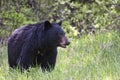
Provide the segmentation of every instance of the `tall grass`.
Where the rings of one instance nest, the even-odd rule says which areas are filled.
[[[65,49],[59,48],[57,49],[59,50],[58,52],[57,61],[55,69],[51,72],[50,73],[48,72],[43,73],[40,68],[41,67],[32,68],[31,67],[30,72],[24,71],[26,72],[22,73],[18,70],[17,69],[13,70],[9,70],[8,64],[7,61],[7,50],[6,46],[0,48],[0,80],[120,80],[120,33],[118,32],[109,32],[105,33],[98,33],[95,35],[90,35],[82,36],[81,38],[77,39],[71,39],[71,43],[69,47]]]

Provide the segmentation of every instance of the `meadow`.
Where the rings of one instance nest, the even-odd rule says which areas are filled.
[[[71,43],[66,49],[58,48],[58,52],[57,61],[55,69],[51,72],[42,72],[40,67],[39,66],[35,68],[30,68],[30,72],[24,71],[22,74],[19,69],[9,70],[7,56],[7,46],[0,46],[0,80],[120,80],[120,32],[111,31],[109,32],[105,32],[87,35],[81,36],[80,38],[74,39],[72,38],[70,39]]]

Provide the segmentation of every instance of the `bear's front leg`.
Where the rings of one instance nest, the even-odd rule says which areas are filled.
[[[56,63],[57,53],[57,48],[54,49],[50,50],[48,50],[45,54],[41,55],[38,55],[37,57],[37,61],[41,66],[41,68],[44,72],[45,70],[48,71],[52,71],[54,68]]]
[[[18,66],[21,70],[26,69],[27,69],[31,66],[33,66],[34,58],[35,60],[35,54],[34,56],[35,52],[33,50],[32,52],[29,48],[29,50],[22,50],[20,56],[17,61]]]

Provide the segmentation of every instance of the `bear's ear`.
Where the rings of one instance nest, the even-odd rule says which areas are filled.
[[[62,24],[62,20],[59,20],[61,21],[57,23],[61,26]]]
[[[44,30],[47,30],[51,28],[52,26],[50,22],[49,21],[45,21],[44,24]]]

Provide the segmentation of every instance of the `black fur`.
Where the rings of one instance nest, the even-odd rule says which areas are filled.
[[[65,48],[67,44],[68,46],[70,42],[68,40],[65,36],[65,33],[61,27],[61,23],[63,22],[57,23],[50,23],[49,21],[45,21],[45,22],[34,24],[29,25],[16,29],[10,37],[8,43],[8,58],[9,66],[13,68],[17,67],[17,66],[21,69],[28,69],[31,65],[31,67],[37,65],[41,65],[42,70],[47,70],[49,71],[54,69],[56,61],[57,53],[57,47],[59,46]]]

